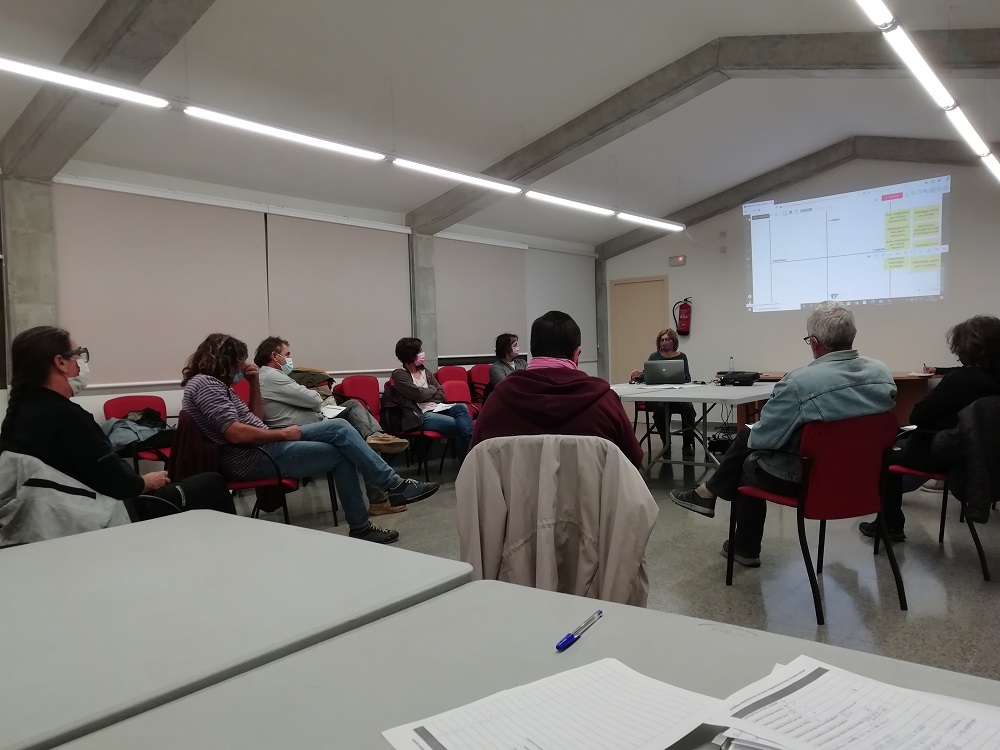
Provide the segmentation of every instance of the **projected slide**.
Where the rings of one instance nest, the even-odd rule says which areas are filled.
[[[781,204],[769,201],[744,204],[742,213],[749,223],[749,246],[747,254],[747,308],[753,311],[799,310],[829,299],[864,305],[943,298],[944,263],[948,249],[945,238],[945,194],[950,193],[950,175],[924,180]]]

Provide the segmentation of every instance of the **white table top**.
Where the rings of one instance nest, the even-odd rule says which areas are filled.
[[[628,383],[611,385],[611,388],[618,394],[622,401],[710,403],[717,404],[735,405],[767,400],[774,388],[775,383],[757,383],[751,386],[688,385],[684,387],[652,386]]]
[[[489,581],[474,582],[412,608],[72,742],[60,750],[173,750],[184,747],[218,750],[270,750],[274,748],[387,750],[380,731],[469,703],[499,691],[607,657],[614,657],[644,674],[721,698],[768,674],[774,665],[804,654],[874,678],[904,686],[1000,705],[1000,683],[803,640],[670,614]],[[557,655],[554,644],[600,606],[606,615],[566,652]],[[714,732],[704,727],[680,746],[708,748]],[[721,578],[710,585],[724,585]]]
[[[357,627],[445,592],[471,580],[471,566],[322,532],[205,511],[193,512],[0,551],[0,749],[28,748],[74,737]]]

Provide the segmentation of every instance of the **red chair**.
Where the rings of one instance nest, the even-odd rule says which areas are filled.
[[[485,402],[488,387],[490,383],[490,364],[477,364],[470,368],[468,372],[468,379],[474,403],[480,404]]]
[[[104,403],[104,413],[105,419],[126,419],[128,412],[141,411],[146,408],[153,408],[166,421],[168,416],[165,402],[162,397],[149,395],[134,395],[132,396],[123,396],[110,399]],[[138,474],[138,460],[142,460],[167,463],[170,456],[170,447],[156,449],[142,450],[135,453],[132,458],[134,468]]]
[[[898,426],[896,417],[890,412],[829,422],[810,422],[803,427],[799,455],[781,451],[762,451],[796,456],[801,462],[802,472],[801,490],[798,497],[780,495],[752,486],[741,486],[738,491],[745,496],[796,508],[799,541],[812,591],[818,625],[825,624],[816,573],[822,573],[825,539],[826,521],[866,516],[880,512],[882,483],[888,456],[895,441]],[[878,553],[880,537],[884,537],[886,550],[895,581],[901,609],[907,610],[904,587],[882,514],[879,514],[879,527],[874,540],[874,555]],[[814,571],[805,532],[805,519],[820,520],[820,529],[816,571]],[[735,545],[735,515],[731,512],[726,583],[732,585]]]
[[[469,410],[471,418],[474,420],[478,417],[479,409],[473,402],[468,382],[453,380],[441,383],[445,396],[446,403],[459,403],[466,404]]]
[[[346,398],[356,400],[363,404],[376,421],[380,421],[380,409],[381,389],[377,377],[370,375],[352,375],[347,377],[337,386],[341,389],[340,393]]]
[[[946,515],[949,496],[949,489],[946,475],[937,473],[921,471],[900,465],[889,465],[889,471],[897,474],[913,476],[943,482],[943,492],[939,531],[939,544],[943,543],[946,521]],[[964,513],[965,504],[960,500],[962,508],[960,515],[960,521],[964,520],[967,524],[976,547],[985,581],[991,581],[988,565],[983,547],[973,521]]]
[[[250,393],[250,383],[244,378],[230,386],[244,402],[249,405]]]
[[[464,367],[458,366],[443,366],[435,373],[435,377],[440,384],[451,381],[459,381],[468,383],[468,372]]]

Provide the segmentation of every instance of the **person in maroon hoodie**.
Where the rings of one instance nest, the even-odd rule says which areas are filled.
[[[482,441],[497,437],[549,434],[594,436],[604,438],[617,445],[634,465],[641,467],[643,452],[636,438],[633,427],[618,397],[605,380],[590,376],[576,368],[581,352],[581,334],[579,326],[567,313],[551,310],[533,322],[530,334],[531,360],[526,369],[514,371],[498,384],[484,405],[476,422],[470,448]]]

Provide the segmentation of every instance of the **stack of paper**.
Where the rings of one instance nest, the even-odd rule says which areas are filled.
[[[725,715],[712,722],[732,727],[717,739],[728,750],[885,750],[926,750],[930,748],[961,748],[965,750],[983,750],[1000,747],[1000,710],[988,706],[900,688],[854,674],[801,655],[788,666],[778,666],[770,676],[743,689],[724,701]]]
[[[501,692],[463,707],[424,720],[385,731],[382,735],[398,750],[508,750],[515,747],[537,750],[663,750],[699,726],[721,704],[718,700],[678,688],[642,675],[613,659],[605,659],[533,683]]]
[[[322,405],[321,412],[326,419],[333,419],[339,416],[344,411],[346,407],[338,406],[334,404]]]
[[[605,750],[664,750],[703,724],[730,728],[715,739],[726,750],[995,750],[1000,747],[1000,708],[895,687],[801,656],[786,666],[778,665],[771,675],[720,701],[643,676],[611,658],[490,696],[452,711],[382,732],[396,750]]]

